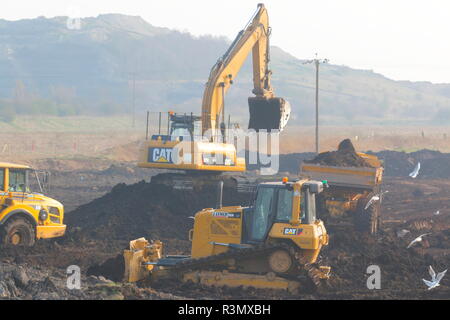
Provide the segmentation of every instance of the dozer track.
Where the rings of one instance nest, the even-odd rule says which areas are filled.
[[[328,278],[329,267],[319,267],[314,264],[304,263],[302,258],[301,251],[287,244],[267,244],[259,245],[247,248],[235,249],[231,249],[223,253],[206,257],[181,259],[175,264],[168,267],[163,267],[153,271],[150,281],[162,281],[168,279],[176,279],[180,281],[186,282],[190,281],[212,286],[217,286],[240,287],[238,286],[268,289],[283,289],[293,293],[297,293],[304,290],[309,291],[321,290],[324,285],[324,280]],[[291,255],[292,259],[295,264],[292,269],[296,269],[286,274],[278,274],[274,272],[270,272],[263,274],[237,272],[233,270],[234,262],[260,257],[268,257],[270,253],[277,250],[285,250]]]

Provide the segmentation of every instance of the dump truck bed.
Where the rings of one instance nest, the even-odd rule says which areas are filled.
[[[348,167],[328,166],[316,164],[302,163],[300,166],[300,175],[307,176],[314,180],[327,180],[328,184],[334,186],[354,187],[356,188],[373,189],[375,186],[380,184],[382,180],[383,167]]]

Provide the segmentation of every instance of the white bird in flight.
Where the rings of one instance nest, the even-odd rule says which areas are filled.
[[[409,248],[415,244],[415,243],[420,242],[422,241],[424,236],[432,234],[430,233],[425,233],[427,234],[423,234],[416,238],[412,241],[411,242],[407,247],[408,248]]]
[[[428,290],[430,290],[438,286],[440,286],[439,282],[441,281],[447,271],[447,269],[441,272],[436,275],[436,274],[431,265],[429,267],[429,273],[432,278],[431,277],[431,281],[430,281],[423,279],[422,279],[424,283],[428,286]]]
[[[376,201],[379,201],[380,199],[379,195],[375,195],[373,196],[372,196],[370,200],[367,203],[364,209],[365,210],[367,210],[372,204],[373,203]]]
[[[414,169],[409,175],[410,177],[415,178],[416,178],[419,173],[421,166],[420,167],[420,162],[418,162]]]
[[[381,201],[381,199],[382,195],[389,192],[387,189],[386,191],[384,191],[371,197],[371,198],[367,203],[364,209],[365,210],[367,210],[372,204],[373,203],[376,201]]]
[[[432,214],[437,215],[441,214],[440,213],[440,211],[438,210]]]

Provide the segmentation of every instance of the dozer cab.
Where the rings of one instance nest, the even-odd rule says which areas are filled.
[[[39,173],[28,166],[24,165],[8,163],[0,163],[0,244],[8,246],[15,245],[32,246],[37,239],[59,237],[64,235],[67,226],[63,224],[64,212],[63,205],[58,201],[43,195],[43,184],[45,181],[40,182]],[[44,180],[49,179],[46,174]]]
[[[125,280],[131,282],[147,278],[151,281],[162,281],[169,278],[175,278],[184,282],[190,281],[204,285],[280,289],[296,292],[301,287],[313,288],[320,285],[329,276],[330,268],[317,265],[318,257],[322,247],[328,244],[328,236],[324,224],[316,216],[316,195],[323,190],[323,182],[306,180],[290,182],[283,178],[283,182],[262,183],[258,185],[253,205],[249,207],[234,206],[203,209],[195,215],[194,226],[189,235],[192,244],[190,256],[163,256],[163,243],[159,240],[151,241],[141,238],[130,242],[130,248],[124,251],[125,267]]]

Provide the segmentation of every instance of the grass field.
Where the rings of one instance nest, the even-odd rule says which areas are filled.
[[[135,161],[140,143],[145,140],[146,130],[146,118],[144,114],[136,118],[134,128],[130,116],[112,117],[19,117],[11,124],[0,122],[0,153],[2,161],[28,162],[39,159],[57,159],[61,160],[78,159],[88,163],[87,159],[96,159],[118,161]],[[371,151],[390,150],[410,152],[422,149],[438,150],[442,152],[450,152],[450,127],[415,127],[375,126],[371,127],[355,126],[321,126],[320,131],[320,151],[334,150],[340,141],[346,138],[351,138],[358,151]],[[291,123],[281,135],[280,146],[280,153],[306,152],[315,150],[315,126],[296,127]],[[150,134],[157,132],[157,127],[151,126]],[[166,125],[164,121],[162,132],[165,132]]]

